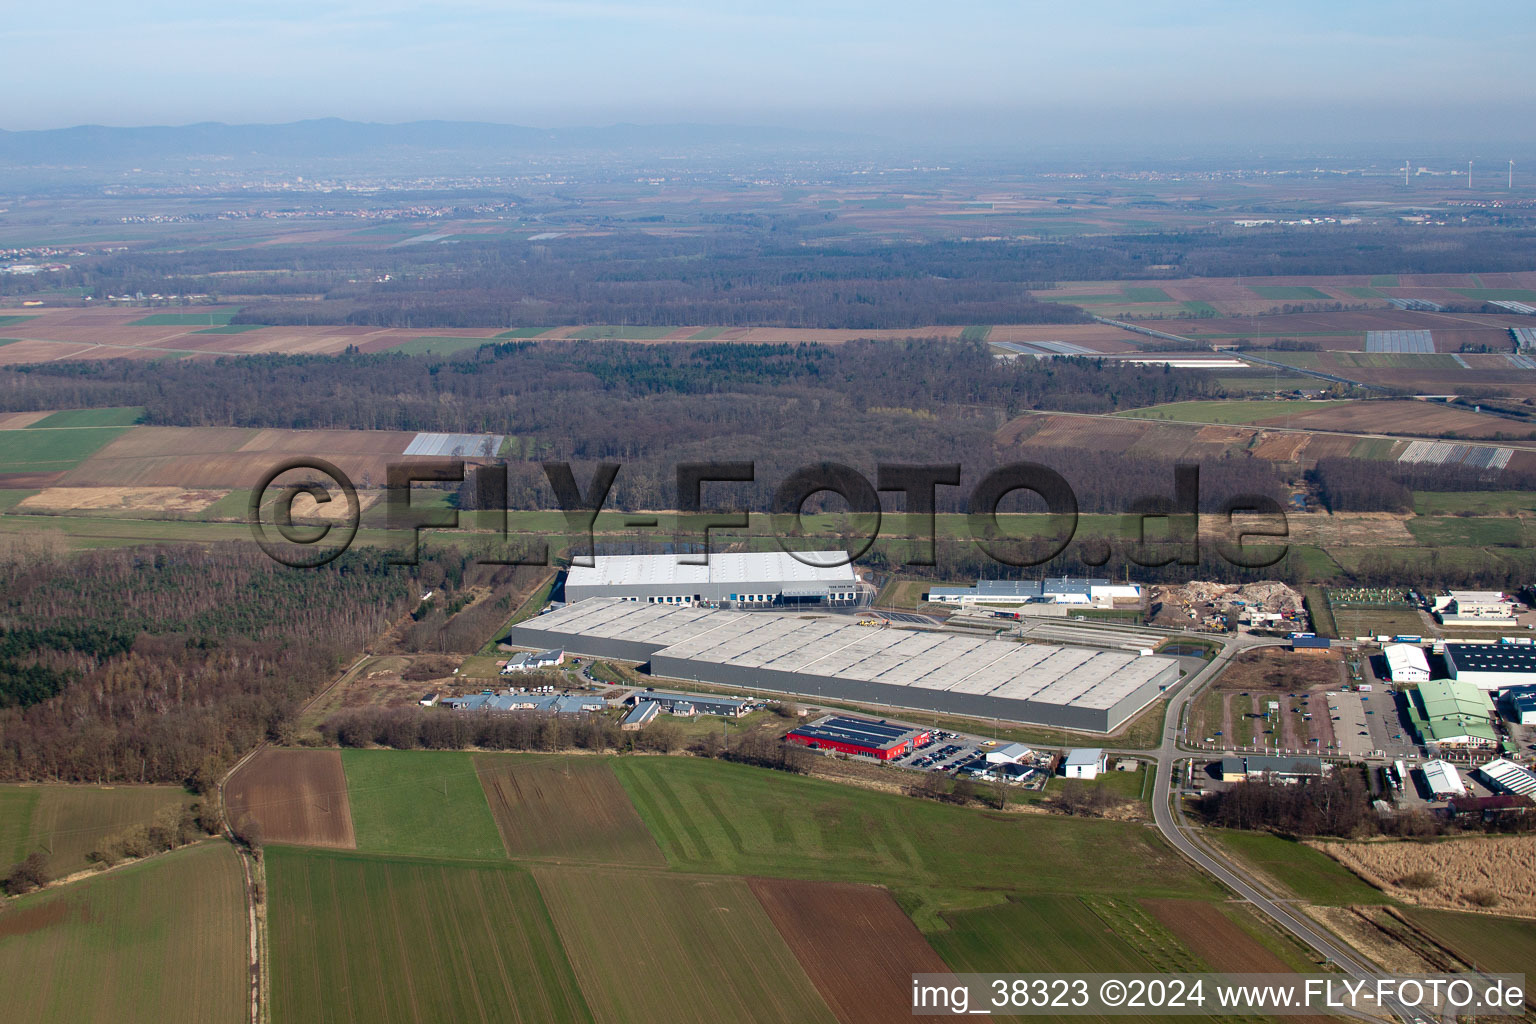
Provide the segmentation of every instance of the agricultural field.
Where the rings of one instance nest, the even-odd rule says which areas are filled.
[[[1204,832],[1229,854],[1253,867],[1304,902],[1327,906],[1393,903],[1391,897],[1369,884],[1336,860],[1308,845],[1269,833],[1210,829]]]
[[[506,854],[471,754],[457,751],[425,751],[349,750],[341,751],[358,850],[374,853],[475,860],[504,860]]]
[[[1524,547],[1527,541],[1524,520],[1513,518],[1444,517],[1417,516],[1407,522],[1408,529],[1423,546],[1432,548],[1445,547],[1479,546]]]
[[[748,883],[767,914],[841,1024],[882,1024],[911,1013],[910,978],[912,973],[945,973],[948,968],[885,889],[869,886],[751,878]]]
[[[265,747],[226,782],[224,793],[229,821],[244,832],[248,830],[247,820],[253,822],[261,842],[352,848],[356,846],[346,780],[340,753],[332,750],[288,750]]]
[[[539,888],[598,1024],[660,1021],[711,1024],[722,1021],[834,1023],[836,1019],[745,880],[730,878],[699,878],[631,870],[534,867]],[[613,941],[622,929],[623,942]]]
[[[0,979],[5,979],[5,1017],[12,1021],[101,1022],[105,1024],[162,1024],[166,1021],[235,1021],[245,1019],[247,1007],[247,930],[242,875],[237,855],[227,843],[209,841],[64,887],[17,898],[0,910]]]
[[[1415,908],[1403,911],[1411,922],[1468,963],[1481,970],[1497,973],[1531,973],[1531,965],[1536,963],[1536,920]],[[1527,1006],[1536,1006],[1536,996],[1527,990]]]
[[[1246,400],[1242,401],[1197,401],[1174,403],[1127,411],[1115,414],[1122,417],[1224,424],[1252,424],[1283,425],[1286,419],[1299,420],[1314,412],[1359,404],[1348,400],[1295,401],[1285,400]]]
[[[465,866],[273,847],[266,853],[269,888],[272,1018],[275,1024],[348,1021],[393,1022],[589,1022],[593,1019],[537,887],[526,871],[512,866]]]
[[[21,429],[0,432],[0,474],[52,473],[73,468],[111,442],[124,432],[124,427],[87,427],[40,429],[32,425]]]
[[[1267,931],[1246,903],[1149,899],[1141,904],[1158,922],[1167,928],[1213,971],[1231,973],[1279,973],[1314,970],[1316,966],[1298,946],[1280,945],[1283,941],[1277,933]]]
[[[144,407],[108,407],[101,408],[57,411],[44,416],[26,425],[35,428],[132,426],[144,418]]]
[[[486,755],[476,755],[473,761],[507,852],[512,858],[664,866],[665,858],[617,779],[608,760],[593,757],[548,755]]]
[[[1061,892],[1136,891],[1151,895],[1207,895],[1208,882],[1188,872],[1179,858],[1141,828],[1117,822],[1077,820],[1047,816],[986,815],[971,810],[725,763],[669,758],[623,758],[613,768],[676,870],[886,884],[905,890],[904,899],[917,889]],[[1105,869],[1085,878],[1079,866],[1092,858]],[[983,860],[990,868],[978,878],[973,866]]]
[[[1377,843],[1335,842],[1318,843],[1319,848],[1367,881],[1404,902],[1438,909],[1491,911],[1536,916],[1536,875],[1529,869],[1536,852],[1536,836],[1462,838],[1434,841],[1404,841]]]
[[[35,851],[47,854],[50,874],[60,877],[91,868],[87,855],[103,842],[131,828],[153,824],[158,814],[194,804],[199,798],[178,786],[95,786],[54,784],[0,786],[0,867],[8,867]]]
[[[1483,516],[1500,515],[1536,516],[1536,491],[1486,491],[1464,492],[1414,491],[1414,510],[1417,515],[1425,516],[1470,514]]]

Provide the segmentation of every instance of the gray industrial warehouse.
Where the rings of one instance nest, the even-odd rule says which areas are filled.
[[[516,625],[506,639],[515,646],[558,647],[587,655],[650,663],[653,675],[800,695],[1102,732],[1112,731],[1179,679],[1175,659],[1077,647],[1031,644],[951,633],[862,628],[842,617],[748,613],[688,606],[643,604],[613,598],[585,600]]]
[[[858,603],[860,588],[846,551],[797,552],[797,557],[781,551],[757,553],[711,553],[705,565],[684,564],[676,554],[594,556],[592,566],[575,565],[569,570],[564,587],[565,601],[570,604],[598,597],[620,598],[632,603],[755,608],[822,604],[848,608]]]

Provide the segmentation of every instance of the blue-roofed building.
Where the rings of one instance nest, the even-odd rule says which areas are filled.
[[[642,701],[633,708],[626,716],[621,723],[621,729],[625,731],[637,731],[657,718],[661,710],[660,704],[654,701]]]
[[[748,713],[754,703],[750,700],[703,694],[689,694],[650,690],[634,692],[624,699],[626,703],[634,705],[647,701],[658,703],[663,711],[673,714],[691,716],[697,714],[706,714],[724,717],[739,718]]]

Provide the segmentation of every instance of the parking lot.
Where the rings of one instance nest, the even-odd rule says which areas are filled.
[[[1352,757],[1364,757],[1381,748],[1372,734],[1369,719],[1377,716],[1367,714],[1371,702],[1361,700],[1370,695],[1347,692],[1328,691],[1326,695],[1338,751]]]

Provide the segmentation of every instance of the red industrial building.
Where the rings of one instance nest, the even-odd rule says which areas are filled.
[[[897,759],[930,742],[929,731],[881,721],[873,721],[841,716],[830,716],[790,731],[785,740],[811,748],[871,757],[881,760]]]

